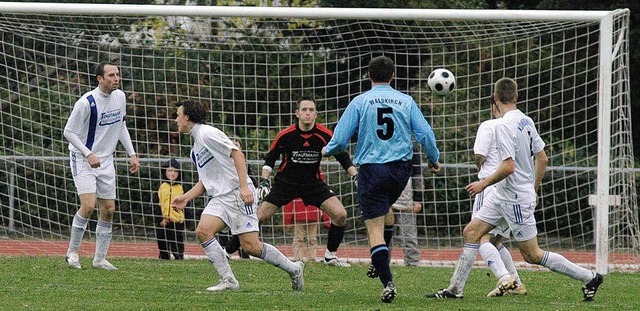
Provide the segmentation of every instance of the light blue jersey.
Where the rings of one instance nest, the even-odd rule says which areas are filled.
[[[388,85],[376,85],[370,90],[354,98],[347,107],[334,130],[334,135],[326,147],[325,151],[327,156],[333,155],[348,149],[351,137],[357,132],[358,136],[354,158],[354,163],[358,165],[367,164],[380,164],[398,161],[411,161],[413,155],[412,134],[423,147],[425,156],[432,163],[439,162],[439,151],[436,145],[435,137],[431,127],[422,114],[416,103],[412,97],[396,90]]]

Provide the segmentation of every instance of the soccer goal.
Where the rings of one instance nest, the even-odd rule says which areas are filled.
[[[519,85],[519,108],[534,119],[545,142],[550,161],[536,214],[541,247],[578,256],[570,258],[580,264],[596,266],[599,272],[638,270],[640,243],[636,186],[633,163],[629,85],[629,11],[541,11],[306,8],[22,3],[0,2],[0,171],[0,254],[31,253],[64,254],[72,219],[79,203],[69,169],[67,143],[61,132],[73,105],[81,95],[95,87],[94,67],[101,60],[118,63],[128,101],[127,125],[144,167],[138,175],[128,175],[127,155],[120,149],[117,153],[118,195],[112,254],[136,244],[132,257],[148,249],[154,254],[155,225],[149,198],[160,182],[160,164],[172,157],[182,162],[184,184],[195,184],[197,175],[188,157],[190,144],[188,135],[178,135],[174,122],[177,101],[188,99],[200,101],[210,110],[209,123],[241,139],[252,170],[258,172],[270,144],[280,130],[295,122],[295,101],[305,94],[315,97],[320,105],[318,121],[332,129],[351,98],[370,88],[366,68],[370,58],[385,54],[396,62],[395,88],[413,96],[434,129],[441,153],[442,171],[434,176],[423,170],[426,184],[424,208],[418,215],[419,242],[425,262],[438,263],[431,255],[460,248],[462,230],[470,219],[472,201],[463,187],[477,178],[472,149],[478,124],[491,117],[489,100],[494,82],[504,76],[515,78]],[[351,249],[367,249],[365,231],[350,178],[332,158],[321,164],[329,183],[348,210],[348,221],[342,257]],[[283,224],[281,212],[262,225],[262,238],[284,248],[292,244],[293,231]],[[446,97],[430,93],[426,78],[435,68],[445,68],[456,74],[457,89]],[[206,199],[196,201],[186,227],[192,230]],[[95,239],[95,213],[84,239]],[[326,231],[320,231],[320,250],[326,241]],[[194,234],[188,231],[188,243],[195,244]]]

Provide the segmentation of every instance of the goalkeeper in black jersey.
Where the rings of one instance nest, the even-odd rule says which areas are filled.
[[[261,222],[273,216],[278,208],[297,198],[301,198],[306,205],[318,206],[331,217],[331,224],[328,232],[327,245],[323,262],[327,265],[343,267],[350,267],[347,262],[338,260],[336,252],[343,238],[346,222],[346,211],[343,205],[326,183],[320,177],[320,162],[322,157],[321,150],[329,141],[333,135],[329,129],[320,124],[316,123],[317,112],[315,100],[308,97],[304,97],[298,101],[296,113],[298,122],[280,132],[274,140],[268,153],[265,157],[265,163],[262,170],[260,186],[258,190],[258,195],[262,201],[258,209],[258,217]],[[334,156],[355,181],[357,170],[351,160],[350,156],[346,151]],[[281,159],[281,163],[274,178],[273,187],[271,187],[269,179],[277,160]]]

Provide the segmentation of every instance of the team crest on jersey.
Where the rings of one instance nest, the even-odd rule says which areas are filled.
[[[200,168],[204,167],[208,162],[214,159],[214,157],[212,153],[205,147],[202,148],[202,149],[196,152],[197,151],[192,150],[191,155],[192,161]]]

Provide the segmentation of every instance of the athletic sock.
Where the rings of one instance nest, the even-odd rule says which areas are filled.
[[[585,268],[579,266],[572,262],[568,260],[563,256],[559,254],[549,251],[545,251],[542,259],[540,265],[546,267],[555,272],[563,274],[575,279],[582,280],[586,286],[593,278],[594,276],[593,272]]]
[[[281,253],[277,248],[267,243],[263,243],[263,249],[260,258],[273,265],[277,267],[286,271],[290,276],[294,276],[298,269],[298,266]]]
[[[219,243],[215,238],[211,238],[211,239],[201,244],[206,255],[208,259],[211,264],[222,278],[225,279],[231,278],[235,279],[235,277],[222,247]]]
[[[94,262],[99,262],[106,259],[107,254],[110,244],[112,237],[112,222],[107,222],[99,220],[96,226],[96,247],[95,251]]]
[[[481,244],[479,248],[479,252],[489,268],[493,273],[497,280],[502,280],[509,276],[509,271],[506,269],[498,251],[493,244],[489,242],[486,242]]]
[[[68,249],[67,254],[74,253],[78,253],[82,242],[84,233],[86,229],[88,223],[88,219],[83,217],[77,212],[74,216],[72,223],[69,245]]]
[[[343,239],[344,235],[345,227],[343,226],[337,226],[332,223],[331,224],[328,230],[327,237],[327,250],[334,253],[336,252]]]
[[[470,271],[478,253],[479,245],[470,243],[465,243],[461,254],[458,260],[452,277],[450,282],[449,291],[455,294],[459,294],[463,292],[465,285],[469,275]]]
[[[521,281],[513,260],[512,256],[509,250],[503,244],[498,250],[498,251],[503,262],[505,267],[506,268],[510,275],[515,276],[518,283],[521,283]]]
[[[390,261],[390,256],[388,247],[385,245],[378,245],[371,248],[371,262],[375,268],[384,288],[388,282],[393,281],[393,277],[391,272],[389,263]]]

